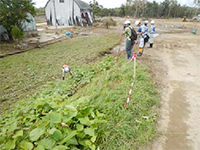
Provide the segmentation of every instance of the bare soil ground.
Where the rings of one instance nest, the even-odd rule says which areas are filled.
[[[157,30],[160,36],[155,39],[155,44],[153,49],[146,49],[144,56],[140,60],[149,66],[150,70],[154,77],[157,83],[162,96],[158,124],[158,131],[160,135],[148,149],[153,150],[200,150],[200,132],[199,128],[200,120],[200,78],[199,80],[200,72],[200,50],[199,46],[200,42],[200,34],[194,35],[190,33],[193,28],[199,28],[199,24],[191,23],[183,23],[178,20],[156,20],[157,24]],[[178,26],[182,28],[181,29],[176,27]],[[183,25],[185,29],[182,29]]]

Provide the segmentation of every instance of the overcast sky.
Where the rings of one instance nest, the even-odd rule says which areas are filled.
[[[122,4],[126,2],[126,0],[96,0],[98,1],[100,5],[104,5],[102,6],[106,8],[111,8],[120,7],[121,5]],[[48,0],[34,0],[32,1],[36,3],[36,5],[34,6],[39,7],[44,7],[46,3]],[[179,3],[181,3],[181,5],[187,5],[192,6],[193,0],[178,0]],[[82,1],[88,2],[92,1],[90,0],[84,0]],[[160,2],[164,0],[162,0],[156,0],[154,1]],[[149,0],[149,1],[153,1],[154,0]]]

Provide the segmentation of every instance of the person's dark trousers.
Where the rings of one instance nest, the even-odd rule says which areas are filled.
[[[133,55],[132,51],[133,47],[133,44],[131,40],[126,40],[126,47],[127,59],[131,59]]]

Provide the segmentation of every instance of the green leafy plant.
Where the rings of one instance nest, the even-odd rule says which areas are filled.
[[[46,150],[50,149],[55,150],[65,149],[76,150],[80,149],[85,150],[106,149],[110,150],[115,149],[137,149],[142,145],[152,140],[155,134],[156,116],[156,107],[158,104],[158,98],[155,86],[147,72],[147,68],[137,64],[137,75],[130,102],[128,109],[125,109],[124,106],[132,78],[132,63],[128,63],[124,58],[119,58],[117,65],[113,56],[107,56],[100,62],[73,68],[72,76],[67,76],[66,81],[57,80],[47,83],[42,90],[29,98],[25,99],[20,102],[11,110],[3,114],[0,119],[0,149],[23,149]]]
[[[12,28],[11,33],[14,40],[14,41],[18,42],[23,39],[23,32],[20,28],[16,26],[12,26]]]
[[[97,146],[95,144],[96,140],[98,136],[97,131],[99,124],[106,123],[106,121],[102,119],[104,115],[97,110],[93,105],[89,105],[89,101],[87,97],[83,97],[73,102],[68,101],[68,97],[74,95],[78,87],[82,87],[90,83],[95,74],[109,70],[114,63],[111,57],[105,57],[101,63],[97,63],[92,67],[88,66],[83,68],[74,68],[73,75],[67,78],[65,82],[66,84],[60,81],[54,82],[49,82],[46,86],[47,88],[35,96],[31,97],[26,103],[22,102],[16,106],[12,113],[8,112],[3,115],[0,120],[0,144],[0,148],[5,150],[10,149],[38,149],[42,150],[49,149],[90,149],[95,150]]]

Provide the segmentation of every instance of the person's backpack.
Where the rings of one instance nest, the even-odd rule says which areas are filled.
[[[135,41],[136,39],[137,41],[137,35],[136,31],[132,28],[130,26],[131,32],[131,38],[130,36],[131,40]]]

